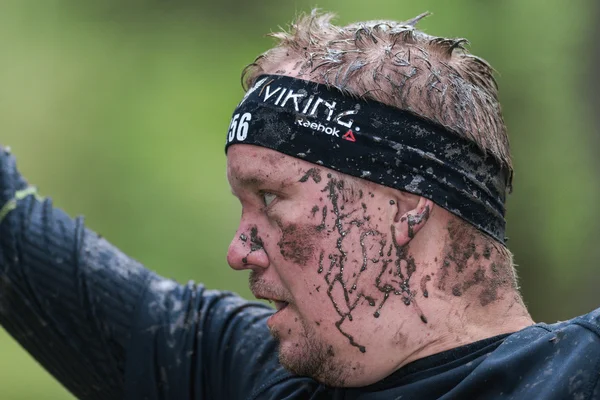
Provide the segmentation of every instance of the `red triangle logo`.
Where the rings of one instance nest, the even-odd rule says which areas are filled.
[[[352,142],[356,142],[356,140],[352,131],[353,130],[349,130],[341,137],[344,139]]]

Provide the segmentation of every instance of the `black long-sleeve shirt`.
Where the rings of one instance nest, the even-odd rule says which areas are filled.
[[[295,376],[285,371],[278,362],[276,343],[269,335],[265,320],[274,312],[260,303],[246,301],[231,293],[207,290],[200,284],[181,285],[153,273],[86,228],[81,219],[72,219],[47,200],[39,199],[17,171],[14,158],[4,151],[0,151],[0,324],[53,375],[77,397],[83,399],[351,399],[521,399],[600,399],[600,310],[554,325],[538,324],[516,333],[487,339],[415,361],[374,385],[352,389],[327,388],[308,378]]]
[[[19,200],[29,187],[16,170],[14,158],[4,154],[1,159],[0,186],[1,199],[0,204],[4,204],[5,215],[0,225],[0,324],[53,375],[78,397],[94,399],[119,398],[123,392],[126,347],[131,337],[135,312],[151,274],[138,263],[119,252],[104,240],[84,228],[82,219],[73,220],[61,211],[53,208],[50,200],[42,200],[31,194]]]

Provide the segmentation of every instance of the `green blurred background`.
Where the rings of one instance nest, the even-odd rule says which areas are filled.
[[[599,17],[594,0],[418,0],[323,0],[317,4],[309,0],[248,2],[240,0],[202,1],[117,0],[89,1],[59,0],[0,0],[0,143],[11,146],[26,177],[72,215],[85,214],[88,225],[152,269],[180,281],[204,281],[209,287],[234,290],[247,297],[246,275],[230,271],[224,258],[241,209],[230,193],[225,178],[224,138],[231,113],[241,96],[240,70],[273,42],[263,34],[287,25],[296,14],[316,6],[338,13],[340,24],[369,19],[407,19],[427,10],[435,13],[419,26],[433,35],[469,37],[472,51],[490,61],[496,68],[516,166],[515,187],[508,204],[509,246],[516,255],[525,299],[535,319],[550,322],[566,319],[600,306],[598,273],[600,225],[600,165],[597,78],[600,55],[595,24]],[[0,328],[0,399],[67,399],[72,398]]]

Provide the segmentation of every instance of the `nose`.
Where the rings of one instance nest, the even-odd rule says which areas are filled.
[[[246,224],[242,224],[236,233],[228,249],[227,260],[230,267],[236,270],[267,268],[269,265],[269,259],[264,247],[264,243],[257,226],[255,225],[250,226]]]

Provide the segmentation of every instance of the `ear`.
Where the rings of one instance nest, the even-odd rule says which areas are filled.
[[[402,208],[398,203],[397,214],[393,224],[394,229],[392,231],[395,243],[400,246],[406,245],[417,233],[425,224],[429,218],[434,205],[432,201],[423,197],[419,197],[417,204],[411,209],[401,214]]]

